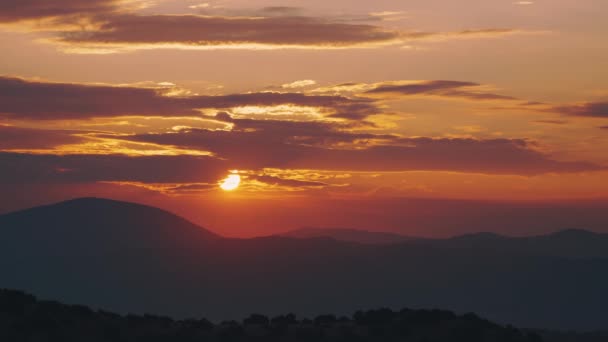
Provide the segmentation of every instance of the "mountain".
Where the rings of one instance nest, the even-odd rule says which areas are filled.
[[[0,216],[0,222],[2,241],[0,245],[6,248],[20,248],[22,246],[11,242],[25,241],[30,250],[40,252],[60,252],[66,248],[81,248],[87,252],[115,251],[119,250],[128,251],[140,249],[155,248],[168,250],[186,247],[198,247],[202,243],[219,238],[219,236],[196,225],[182,218],[157,208],[131,203],[95,198],[81,198],[56,204],[28,209]]]
[[[597,233],[580,229],[568,229],[546,235],[519,237],[510,237],[490,232],[483,232],[460,235],[444,239],[438,239],[413,237],[387,232],[376,232],[344,228],[300,228],[277,236],[301,239],[326,238],[344,242],[381,245],[385,244],[416,245],[423,245],[431,247],[471,249],[484,249],[498,251],[505,254],[516,255],[541,256],[571,258],[608,258],[608,234]]]
[[[340,241],[368,244],[387,244],[398,243],[411,240],[416,238],[406,236],[394,233],[382,232],[375,232],[344,228],[316,228],[309,227],[285,232],[279,236],[303,239],[318,238],[331,238]]]
[[[462,241],[479,243],[483,243],[494,242],[508,238],[502,235],[490,232],[480,232],[476,233],[466,234],[449,238],[450,241],[454,242],[458,241]]]
[[[46,225],[56,233],[58,229],[73,226],[87,225],[96,228],[110,229],[118,231],[122,229],[124,233],[139,233],[137,229],[143,229],[147,233],[155,232],[165,234],[170,230],[177,229],[183,234],[187,232],[204,238],[216,238],[220,236],[213,233],[178,216],[158,208],[135,203],[99,198],[79,198],[54,204],[27,209],[7,214],[0,215],[3,224],[19,224],[25,227],[31,227],[39,225]]]
[[[580,259],[608,258],[608,234],[597,233],[579,229],[569,229],[546,235],[519,237],[509,237],[487,232],[458,236],[447,239],[426,240],[413,242],[454,248],[487,249],[507,255],[557,257],[557,258]]]
[[[577,231],[569,231],[543,236],[513,238],[482,235],[454,239],[414,240],[390,244],[364,244],[326,239],[298,239],[276,236],[248,239],[223,238],[174,215],[155,208],[128,203],[98,199],[79,199],[0,216],[0,287],[24,290],[46,299],[56,299],[124,313],[159,313],[179,318],[204,317],[217,321],[242,317],[255,311],[273,315],[289,312],[309,316],[330,312],[341,315],[365,308],[383,307],[440,308],[462,313],[474,312],[494,321],[522,327],[591,330],[608,327],[608,241],[605,234]]]

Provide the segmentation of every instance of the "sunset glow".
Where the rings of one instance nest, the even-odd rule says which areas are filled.
[[[605,42],[608,4],[605,0],[503,1],[328,1],[232,0],[223,2],[169,1],[62,0],[57,2],[8,0],[0,6],[0,150],[0,213],[79,196],[96,196],[142,202],[178,212],[190,220],[229,235],[258,235],[306,225],[404,230],[408,234],[438,235],[486,226],[492,219],[479,210],[446,222],[445,232],[429,221],[436,215],[450,215],[473,202],[523,211],[512,226],[543,230],[561,221],[561,207],[583,207],[593,227],[605,227],[608,218],[595,211],[608,204],[608,46]],[[404,212],[402,204],[411,200],[441,203],[432,213]],[[551,213],[534,220],[524,211],[536,204],[553,208]],[[266,214],[278,212],[271,223]]]

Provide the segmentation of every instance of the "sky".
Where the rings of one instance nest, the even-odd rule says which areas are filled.
[[[118,0],[4,0],[0,6],[0,213],[77,197],[92,196],[139,202],[170,210],[220,234],[231,236],[259,236],[307,226],[354,228],[391,231],[423,236],[445,236],[482,230],[522,236],[573,227],[608,231],[608,47],[606,43],[608,3],[603,0],[547,0],[525,1],[493,0],[264,1]],[[241,179],[227,190],[224,179]]]

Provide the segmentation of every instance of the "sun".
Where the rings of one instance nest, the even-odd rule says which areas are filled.
[[[229,175],[224,179],[222,180],[220,184],[220,188],[225,191],[231,191],[237,189],[241,181],[241,177],[237,174],[234,173]]]

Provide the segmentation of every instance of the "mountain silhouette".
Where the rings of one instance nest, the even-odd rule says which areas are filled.
[[[506,237],[502,235],[490,232],[480,232],[478,233],[474,233],[457,236],[450,238],[450,240],[455,241],[459,240],[462,241],[472,241],[484,243],[489,242],[493,242],[493,241],[505,239]]]
[[[441,239],[418,241],[419,243],[464,248],[488,249],[508,255],[527,256],[538,256],[581,259],[608,258],[608,234],[597,233],[580,229],[568,229],[546,235],[519,237],[510,237],[488,232],[472,234],[468,234],[447,239]]]
[[[28,209],[0,216],[2,240],[10,244],[5,248],[18,248],[22,246],[9,242],[26,241],[29,248],[38,252],[59,252],[67,248],[82,249],[87,252],[100,251],[132,251],[142,249],[156,248],[165,250],[192,247],[198,248],[203,243],[220,237],[176,215],[157,208],[138,204],[97,198],[81,198],[50,205]]]
[[[407,236],[394,233],[382,232],[376,232],[345,228],[322,228],[306,227],[279,234],[280,236],[304,239],[325,237],[334,239],[340,241],[361,243],[368,244],[387,244],[398,243],[415,239],[417,238]]]
[[[448,248],[467,248],[490,249],[507,254],[547,256],[571,258],[608,258],[608,234],[597,233],[581,229],[567,229],[546,235],[519,237],[510,237],[490,232],[484,232],[465,234],[444,239],[438,238],[433,239],[429,238],[413,237],[394,233],[370,231],[344,228],[302,228],[284,233],[277,236],[302,239],[327,238],[339,241],[366,244],[399,244],[422,245]]]
[[[277,236],[248,239],[223,238],[166,211],[132,203],[86,198],[21,211],[0,216],[0,288],[13,288],[28,291],[44,299],[52,299],[125,313],[153,313],[170,315],[177,318],[204,317],[215,320],[237,319],[256,311],[272,315],[290,312],[309,317],[324,313],[348,314],[361,309],[382,307],[441,308],[459,313],[474,312],[491,320],[521,327],[591,330],[608,326],[608,251],[608,240],[605,234],[569,230],[544,236],[523,237],[469,236],[452,239],[421,239],[388,244],[363,244],[324,238],[299,239]]]

